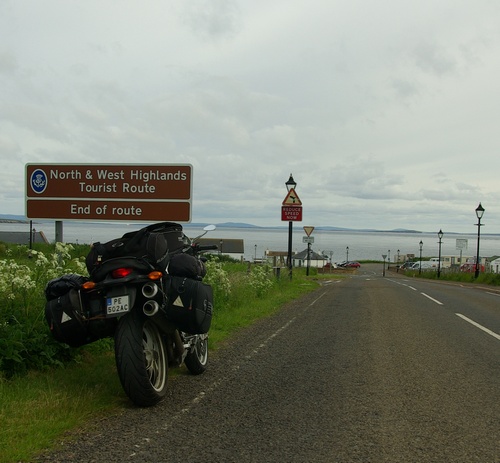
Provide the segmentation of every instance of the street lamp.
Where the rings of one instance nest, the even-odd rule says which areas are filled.
[[[400,263],[400,251],[398,248],[397,253],[397,272],[399,272],[400,265],[399,261]]]
[[[480,202],[478,206],[475,210],[478,221],[478,222],[479,223],[475,224],[478,228],[477,249],[476,265],[475,272],[475,278],[478,278],[479,274],[480,257],[479,253],[480,245],[480,234],[481,220],[485,210],[482,206]]]
[[[439,243],[438,263],[437,277],[440,278],[441,268],[441,249],[443,233],[441,229],[440,230],[438,233]]]
[[[419,274],[421,274],[421,268],[422,258],[422,254],[423,242],[421,241],[419,242],[420,254],[420,259],[419,270]]]
[[[385,260],[387,256],[387,255],[384,254],[382,255],[383,259],[383,277],[385,277]]]
[[[288,247],[288,262],[289,274],[289,278],[292,279],[292,246],[293,226],[293,222],[289,221]],[[289,193],[291,189],[295,190],[297,184],[294,180],[292,174],[290,174],[290,176],[287,182],[285,182],[286,188]]]

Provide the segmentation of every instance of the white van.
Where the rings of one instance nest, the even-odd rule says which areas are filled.
[[[436,270],[437,272],[438,266],[438,262],[432,261],[422,261],[421,266],[421,268],[420,266],[420,262],[416,262],[411,268],[413,270],[419,270],[419,267],[423,270]]]

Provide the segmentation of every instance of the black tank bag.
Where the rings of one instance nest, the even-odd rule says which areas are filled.
[[[185,238],[181,224],[170,222],[161,222],[163,223],[152,224],[137,231],[126,233],[120,238],[103,243],[97,242],[92,244],[92,248],[86,258],[87,269],[90,274],[104,262],[112,258],[127,257],[134,257],[143,259],[157,268],[163,270],[167,265],[170,255],[183,247]]]

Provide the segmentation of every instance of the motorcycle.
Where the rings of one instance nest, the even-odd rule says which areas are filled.
[[[48,283],[46,290],[46,319],[55,339],[76,347],[107,337],[114,337],[117,372],[125,394],[138,406],[147,407],[155,405],[165,397],[167,390],[168,368],[184,365],[193,375],[200,375],[206,370],[208,361],[208,336],[213,310],[213,299],[211,287],[202,281],[205,271],[203,252],[217,249],[217,245],[201,245],[197,241],[208,232],[216,228],[212,225],[204,228],[204,233],[191,240],[183,233],[180,224],[166,222],[154,224],[106,243],[94,243],[86,261],[90,278],[75,274],[65,275]]]

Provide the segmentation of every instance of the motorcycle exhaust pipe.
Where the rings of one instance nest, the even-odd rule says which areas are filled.
[[[143,306],[143,313],[149,317],[156,315],[160,307],[158,303],[154,300],[148,300]]]
[[[157,284],[153,283],[145,283],[142,288],[142,292],[143,296],[147,298],[151,298],[155,297],[158,292],[158,288]]]

